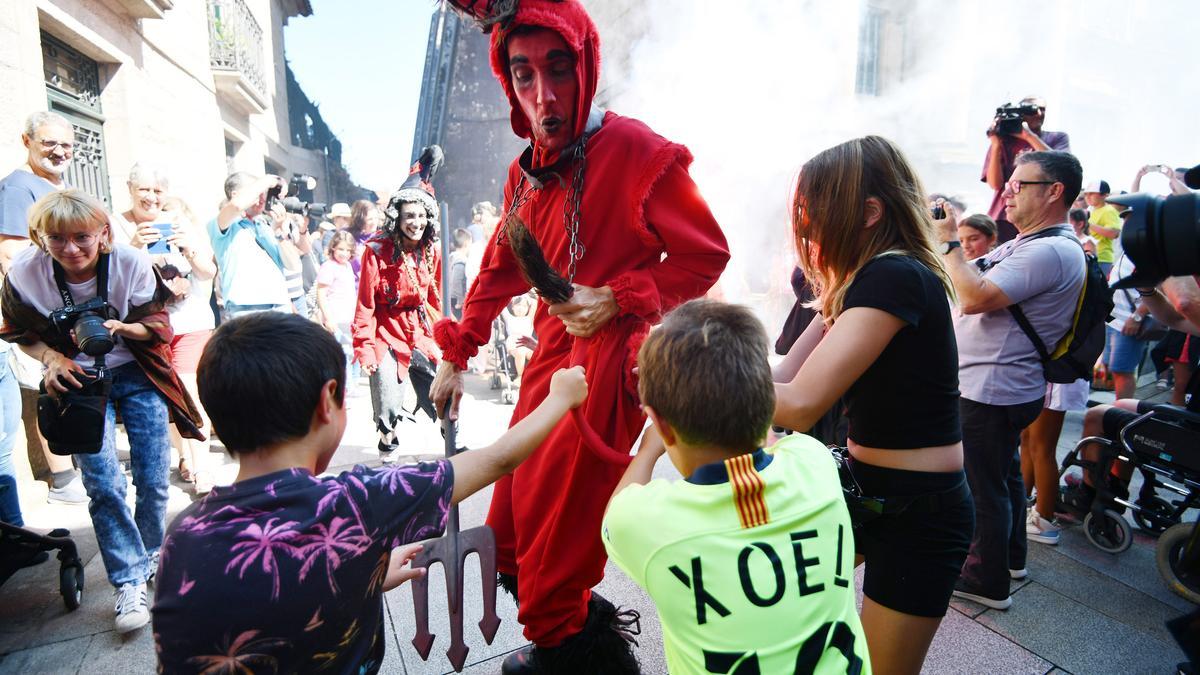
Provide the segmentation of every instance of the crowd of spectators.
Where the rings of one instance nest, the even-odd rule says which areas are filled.
[[[1046,103],[1030,96],[1021,129],[1011,135],[992,125],[981,179],[995,191],[986,213],[969,214],[961,199],[928,192],[898,146],[878,136],[856,139],[824,151],[803,164],[791,204],[799,262],[792,286],[804,294],[777,346],[784,360],[766,367],[764,333],[753,319],[715,304],[686,304],[644,348],[642,394],[660,439],[621,481],[606,520],[605,546],[635,579],[646,542],[630,537],[649,492],[621,491],[648,480],[655,459],[666,452],[685,475],[703,464],[687,457],[698,441],[676,434],[683,419],[705,404],[674,381],[685,364],[663,364],[673,339],[685,344],[703,325],[704,343],[688,348],[694,360],[719,328],[765,384],[732,401],[734,411],[757,401],[763,430],[748,422],[734,445],[764,467],[771,462],[757,449],[769,415],[777,429],[813,433],[832,417],[845,417],[846,465],[862,494],[896,506],[866,517],[850,505],[855,553],[866,564],[861,629],[851,620],[852,597],[839,598],[836,612],[867,640],[870,661],[880,670],[917,673],[953,595],[1002,611],[1012,605],[1008,581],[1026,576],[1027,541],[1056,545],[1067,513],[1084,511],[1095,490],[1087,481],[1062,500],[1056,455],[1066,413],[1086,411],[1091,390],[1112,388],[1118,402],[1087,413],[1084,434],[1107,435],[1142,407],[1133,398],[1140,369],[1154,342],[1157,367],[1176,404],[1194,406],[1198,287],[1192,278],[1170,279],[1157,291],[1117,291],[1095,377],[1048,383],[1043,355],[1070,335],[1092,255],[1112,284],[1135,271],[1119,244],[1124,218],[1107,180],[1088,181],[1063,132],[1044,131]],[[329,415],[367,374],[381,460],[391,461],[403,440],[402,422],[438,417],[430,392],[441,355],[433,331],[443,309],[459,320],[501,216],[488,201],[475,205],[470,225],[450,232],[447,297],[443,303],[439,210],[427,184],[410,182],[381,202],[335,203],[325,221],[290,212],[270,195],[287,184],[280,177],[234,173],[224,181],[224,201],[210,213],[198,212],[172,194],[168,169],[139,161],[129,170],[127,209],[112,213],[62,180],[74,148],[70,123],[53,113],[34,113],[21,134],[29,159],[0,182],[0,271],[5,277],[4,338],[0,345],[0,521],[22,524],[11,457],[19,423],[37,414],[21,385],[65,394],[98,363],[43,319],[62,304],[102,297],[114,308],[104,325],[118,339],[106,359],[112,385],[101,452],[63,459],[41,438],[28,439],[47,464],[50,499],[70,503],[88,500],[109,580],[117,591],[116,628],[125,633],[149,621],[147,586],[159,568],[170,465],[202,495],[215,488],[207,438],[213,431],[200,401],[235,387],[227,372],[204,372],[207,362],[248,369],[248,353],[290,369],[306,357],[302,350],[261,350],[268,330],[316,339],[338,372],[295,383],[321,392],[315,415]],[[539,345],[532,324],[539,299],[526,293],[509,301],[495,326],[518,379]],[[510,469],[537,444],[520,434],[544,435],[569,408],[581,404],[586,385],[560,372],[532,433],[514,426],[521,447],[499,444],[491,451]],[[482,485],[498,477],[497,466],[454,465],[458,483],[444,466],[425,466],[410,475],[430,485],[425,507],[443,510],[475,489],[459,488],[466,476]],[[244,431],[248,421],[223,404],[224,423],[243,460],[274,441]],[[117,409],[129,436],[136,507],[125,505],[125,478],[113,449]],[[304,463],[323,470],[341,433],[321,431],[327,420],[309,430],[322,448]],[[1138,171],[1129,188],[1136,192],[1147,175],[1163,174],[1174,192],[1186,191],[1181,170],[1151,164]],[[802,445],[793,440],[775,452],[796,472],[816,471],[791,456]],[[1143,325],[1153,313],[1173,330],[1148,337]],[[183,599],[169,595],[163,621],[179,620]],[[220,354],[201,357],[222,322]],[[263,429],[290,424],[264,410]],[[177,541],[200,546],[187,538],[201,530],[178,526]],[[239,398],[271,395],[262,383]],[[713,378],[738,372],[716,363]],[[253,501],[248,482],[235,495]]]
[[[394,423],[381,431],[380,453],[386,458],[397,449],[395,421],[412,418],[413,409],[404,410],[407,362],[397,372],[394,346],[376,350],[378,314],[401,315],[410,308],[395,306],[396,273],[381,282],[382,245],[406,241],[405,232],[421,239],[420,276],[431,309],[440,308],[440,267],[433,199],[422,205],[429,227],[407,228],[400,213],[385,216],[385,209],[405,208],[403,201],[337,203],[323,220],[288,211],[272,191],[286,190],[283,178],[235,172],[224,181],[224,200],[206,215],[172,194],[169,168],[140,160],[130,168],[119,208],[111,212],[63,180],[74,154],[74,132],[68,120],[54,113],[33,113],[21,133],[28,160],[0,181],[0,272],[13,296],[47,314],[64,303],[54,285],[53,266],[68,267],[67,282],[77,304],[99,296],[97,270],[104,266],[113,321],[140,319],[153,304],[166,320],[144,335],[139,329],[111,328],[116,346],[103,364],[114,375],[103,447],[99,454],[57,455],[41,433],[28,434],[27,442],[48,483],[49,501],[70,504],[89,503],[110,580],[118,592],[116,626],[125,632],[148,621],[146,586],[157,566],[171,470],[200,497],[211,491],[219,478],[209,450],[211,430],[197,388],[201,356],[215,327],[243,315],[265,312],[300,315],[325,328],[344,350],[348,391],[355,392],[360,370],[370,375],[377,420],[386,417]],[[12,458],[21,426],[36,430],[38,388],[55,392],[78,383],[77,375],[96,365],[70,342],[69,335],[47,334],[35,340],[33,327],[18,323],[15,307],[5,306],[5,332],[21,349],[0,340],[0,398],[4,427],[0,432],[0,521],[23,525]],[[485,223],[494,233],[495,207],[483,202],[470,229],[457,229],[459,272],[465,280],[478,272]],[[133,512],[124,506],[124,477],[113,447],[116,411],[127,431],[137,502]],[[187,425],[169,424],[162,398],[195,415]],[[132,363],[143,350],[161,354],[160,372]],[[379,372],[378,352],[391,354],[390,385]],[[392,336],[401,347],[414,341],[412,324]],[[89,265],[75,284],[69,265],[79,260]],[[425,347],[430,361],[438,359],[427,326]],[[420,405],[432,418],[433,411],[426,395]],[[25,561],[31,565],[47,558],[43,552]],[[391,300],[378,312],[375,299]],[[459,303],[467,283],[461,278]]]

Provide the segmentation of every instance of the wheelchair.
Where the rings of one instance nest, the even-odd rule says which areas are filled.
[[[1122,514],[1127,508],[1142,531],[1159,537],[1157,553],[1159,571],[1173,591],[1194,602],[1200,603],[1200,546],[1196,522],[1182,522],[1188,509],[1200,507],[1200,415],[1178,406],[1159,404],[1152,406],[1121,428],[1117,440],[1094,436],[1082,438],[1062,461],[1060,476],[1075,465],[1087,473],[1097,493],[1082,523],[1085,535],[1091,544],[1108,553],[1116,554],[1127,550],[1133,542],[1132,527]],[[1130,500],[1127,490],[1112,478],[1111,469],[1119,461],[1140,472],[1143,482],[1136,499]],[[1100,450],[1097,460],[1080,459],[1081,448],[1094,442]]]

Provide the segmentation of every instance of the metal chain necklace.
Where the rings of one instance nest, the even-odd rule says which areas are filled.
[[[403,266],[412,285],[415,292],[420,293],[420,287],[417,274],[418,266],[420,262],[424,262],[428,273],[432,276],[434,271],[434,255],[426,255],[421,257],[421,261],[417,259],[420,254],[424,252],[420,246],[410,252],[404,252],[402,246],[400,248],[400,256],[403,261]]]
[[[585,151],[589,135],[584,135],[573,150],[571,163],[574,167],[575,171],[563,205],[563,213],[564,225],[569,238],[569,257],[566,277],[569,284],[574,282],[578,262],[583,258],[586,248],[579,239],[579,231],[582,209],[582,195],[584,184],[586,164]],[[521,206],[527,202],[533,192],[523,172],[514,191],[514,198],[508,210],[508,214],[516,214]],[[502,242],[505,236],[505,228],[501,228],[497,241]]]
[[[578,261],[582,259],[585,252],[585,246],[579,241],[578,234],[581,218],[581,210],[582,194],[586,164],[584,153],[588,136],[584,135],[575,149],[573,159],[575,170],[570,190],[564,201],[564,222],[570,240],[569,247],[569,257],[567,275],[567,281],[573,284]]]

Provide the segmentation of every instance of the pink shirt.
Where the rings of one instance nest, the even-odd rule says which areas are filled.
[[[355,276],[350,264],[340,264],[331,259],[322,264],[318,272],[317,281],[319,286],[325,287],[325,306],[330,315],[326,318],[336,324],[348,324],[352,322],[357,300],[357,293]]]

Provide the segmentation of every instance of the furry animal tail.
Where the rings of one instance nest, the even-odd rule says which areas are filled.
[[[505,232],[514,257],[523,276],[546,302],[552,304],[567,301],[573,294],[573,288],[570,282],[560,274],[549,264],[541,247],[518,215],[510,212],[505,223]]]

